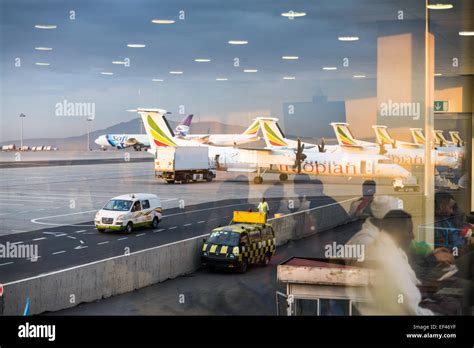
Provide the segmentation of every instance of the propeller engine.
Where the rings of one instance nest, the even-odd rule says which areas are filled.
[[[324,138],[325,137],[321,138],[320,145],[319,143],[318,148],[319,152],[323,153],[326,152],[325,145],[325,140]]]
[[[297,143],[297,148],[295,154],[295,167],[297,168],[297,172],[298,174],[301,173],[301,164],[307,157],[305,153],[304,155],[304,150],[305,146],[306,145],[302,144],[301,140],[298,138]]]

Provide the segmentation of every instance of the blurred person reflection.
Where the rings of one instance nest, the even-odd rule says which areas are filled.
[[[402,210],[391,210],[381,219],[375,219],[371,222],[379,231],[376,238],[366,249],[365,256],[375,270],[375,279],[369,287],[371,301],[357,304],[358,311],[363,315],[433,315],[433,311],[419,306],[422,299],[421,293],[417,286],[421,284],[410,264],[407,254],[412,240],[414,239],[412,216]]]
[[[365,180],[362,185],[362,197],[352,203],[349,212],[349,218],[352,220],[360,220],[358,219],[364,220],[372,215],[370,208],[372,202],[374,198],[376,191],[376,182],[373,180]]]
[[[465,221],[465,216],[460,210],[455,199],[450,193],[444,192],[439,192],[435,194],[435,230],[434,237],[435,247],[439,247],[456,248],[464,252],[468,244],[467,240],[472,234],[471,228]]]

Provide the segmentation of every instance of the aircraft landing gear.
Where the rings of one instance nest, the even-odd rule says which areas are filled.
[[[288,175],[283,173],[279,175],[280,182],[281,181],[287,181],[288,179]]]
[[[257,184],[262,184],[263,182],[263,178],[260,176],[256,176],[254,179],[254,183]]]

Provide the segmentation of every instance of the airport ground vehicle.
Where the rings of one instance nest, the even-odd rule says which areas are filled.
[[[274,230],[271,225],[266,223],[266,213],[235,211],[232,223],[227,226],[220,227],[213,229],[209,237],[204,242],[201,254],[202,265],[207,267],[211,270],[226,268],[231,268],[236,270],[241,273],[244,273],[249,265],[256,264],[267,266],[276,251],[276,242]]]
[[[130,234],[134,228],[150,226],[156,228],[162,219],[162,208],[160,200],[155,194],[137,193],[118,196],[113,198],[96,214],[94,222],[96,227],[99,232],[103,232],[107,230],[116,231],[125,231]]]
[[[210,182],[216,176],[215,169],[211,168],[209,161],[208,147],[202,146],[198,146],[194,147],[179,147],[177,148],[165,147],[156,152],[155,161],[155,176],[163,179],[169,183],[174,183],[178,181],[182,183],[188,183],[192,181],[204,180]]]

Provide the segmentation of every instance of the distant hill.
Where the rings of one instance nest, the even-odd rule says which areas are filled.
[[[79,136],[63,138],[40,138],[24,139],[23,144],[29,146],[48,145],[59,148],[61,150],[86,150],[87,134],[84,134]],[[97,149],[100,147],[93,142],[99,136],[103,134],[134,134],[139,133],[140,127],[140,122],[138,118],[135,118],[127,122],[122,122],[104,129],[93,131],[90,132],[90,144],[93,149]],[[190,129],[192,133],[202,134],[213,133],[240,133],[244,131],[245,127],[234,125],[230,125],[213,121],[205,121],[201,122],[193,122]],[[9,141],[1,142],[0,145],[15,143],[18,147],[21,140],[16,140],[14,141]],[[178,122],[173,121],[169,121],[171,127],[174,129]]]

